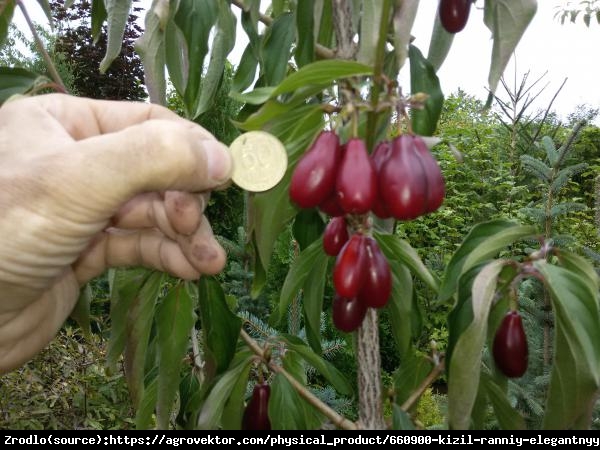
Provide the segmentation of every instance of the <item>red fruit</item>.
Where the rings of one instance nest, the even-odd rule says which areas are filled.
[[[323,246],[325,253],[331,256],[337,256],[342,248],[349,238],[345,219],[342,217],[334,217],[328,224],[324,231],[323,238]]]
[[[443,200],[444,192],[444,184],[440,169],[421,137],[410,135],[403,135],[393,140],[391,156],[382,165],[379,176],[379,192],[388,212],[394,217],[400,220],[410,220],[438,208]]]
[[[440,0],[439,7],[439,16],[441,23],[447,32],[452,33],[456,33],[462,30],[465,26],[468,20],[472,0]]]
[[[368,307],[379,308],[384,307],[387,303],[391,293],[392,281],[390,268],[386,258],[381,251],[376,241],[370,237],[366,237],[366,266],[367,276],[358,296],[359,301]]]
[[[341,158],[341,149],[337,135],[331,131],[322,131],[311,147],[303,156],[293,172],[290,187],[290,198],[299,206],[303,208],[314,208],[328,198],[334,191],[338,166]]]
[[[351,332],[357,329],[361,325],[366,314],[367,308],[366,306],[356,298],[347,298],[336,296],[333,302],[333,308],[332,317],[334,325],[338,330],[346,332]]]
[[[319,205],[319,209],[327,214],[332,217],[344,216],[342,215],[346,214],[339,204],[336,196],[335,192],[323,202]]]
[[[338,173],[335,187],[337,198],[339,204],[345,212],[355,214],[363,214],[368,212],[372,207],[377,194],[377,188],[375,168],[368,154],[364,141],[354,137],[347,142]]]
[[[526,372],[528,363],[528,345],[520,314],[516,311],[510,311],[504,318],[496,332],[493,344],[493,354],[496,365],[508,378],[520,377]]]
[[[337,257],[333,273],[333,279],[336,292],[340,297],[353,298],[357,296],[366,278],[366,242],[365,237],[361,234],[354,234],[350,239],[343,247]]]
[[[270,393],[270,387],[266,384],[255,384],[252,397],[246,408],[243,416],[242,425],[242,430],[271,430],[271,426],[268,414],[268,404]]]
[[[383,164],[389,157],[392,151],[392,147],[389,141],[383,141],[378,144],[372,154],[371,157],[377,176],[379,176],[380,170]],[[388,211],[383,201],[378,187],[376,197],[372,207],[373,212],[380,218],[388,218],[392,216]]]

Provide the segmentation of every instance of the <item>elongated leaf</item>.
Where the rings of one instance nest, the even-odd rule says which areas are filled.
[[[305,0],[297,3],[296,20],[297,45],[294,53],[296,63],[301,67],[313,62],[315,58],[315,44],[314,21],[314,17],[313,13],[315,5],[315,0]]]
[[[439,80],[432,65],[425,59],[420,51],[417,47],[410,45],[409,48],[411,87],[411,94],[422,93],[426,93],[428,97],[424,104],[423,109],[411,109],[411,119],[413,131],[417,134],[427,136],[431,136],[435,132],[443,104],[444,99]]]
[[[141,430],[150,428],[156,404],[158,392],[158,380],[157,376],[158,372],[158,368],[156,367],[147,374],[144,381],[145,385],[143,396],[136,410],[135,424],[137,429]]]
[[[392,430],[415,430],[415,427],[411,420],[409,415],[404,411],[396,404],[392,404]]]
[[[180,381],[180,372],[182,361],[188,349],[190,331],[195,322],[194,303],[184,284],[178,283],[166,296],[157,310],[156,323],[158,338],[158,382],[157,405],[156,409],[157,425],[158,429],[168,429],[171,411]]]
[[[510,403],[505,392],[494,382],[490,375],[483,373],[481,375],[481,383],[494,410],[495,416],[499,423],[501,428],[505,430],[523,430],[526,428],[524,419],[521,415]]]
[[[146,355],[154,316],[156,302],[160,294],[160,289],[164,279],[164,274],[154,271],[148,278],[131,303],[127,312],[126,335],[126,345],[124,353],[124,368],[130,394],[135,406],[139,405],[144,393],[144,386]]]
[[[326,378],[341,395],[350,396],[354,393],[351,385],[344,374],[343,374],[332,364],[324,359],[305,344],[302,340],[295,336],[289,335],[283,335],[288,349],[295,351],[303,359],[310,365],[316,369],[322,376]]]
[[[410,42],[412,38],[411,32],[416,16],[419,4],[419,0],[403,0],[400,2],[395,2],[395,6],[393,18],[394,38],[394,45],[396,56],[396,62],[398,69],[402,68],[408,56],[408,50]]]
[[[13,95],[25,93],[33,87],[39,78],[39,75],[22,68],[0,67],[0,104],[4,102]]]
[[[205,346],[205,360],[207,367],[208,378],[222,373],[228,368],[235,353],[238,338],[242,324],[242,320],[230,311],[227,305],[221,285],[213,277],[203,276],[198,283],[199,307]]]
[[[228,2],[219,1],[219,12],[216,24],[216,35],[212,43],[211,50],[210,59],[206,73],[202,81],[201,93],[198,105],[193,118],[197,117],[210,109],[221,82],[226,61],[227,56],[233,48],[235,43],[236,21],[235,16],[231,10]]]
[[[100,72],[104,74],[114,59],[118,56],[121,51],[124,33],[132,3],[132,0],[104,0],[107,14],[108,27],[107,42],[107,49],[104,57],[100,64]]]
[[[372,67],[352,61],[342,60],[322,60],[306,65],[299,70],[291,74],[280,83],[272,94],[273,97],[289,92],[293,92],[300,88],[309,85],[328,86],[332,84],[337,80],[350,77],[363,75],[366,76],[372,74]]]
[[[90,284],[86,284],[80,291],[80,296],[73,310],[70,315],[71,318],[75,320],[87,338],[91,337],[90,316],[90,307],[93,296]]]
[[[401,357],[402,357],[409,351],[413,333],[411,316],[416,312],[413,309],[413,282],[411,274],[407,267],[401,263],[395,260],[388,260],[392,271],[392,292],[391,297],[386,307],[390,314],[391,328],[393,336]]]
[[[128,322],[128,312],[132,303],[138,295],[141,288],[150,275],[150,271],[143,269],[119,269],[114,272],[114,277],[111,285],[110,298],[110,317],[111,321],[110,336],[107,347],[106,366],[107,372],[114,373],[117,371],[117,363],[125,347],[126,341]]]
[[[454,34],[447,32],[442,25],[437,11],[436,9],[435,20],[428,52],[427,59],[429,61],[436,72],[439,70],[446,58],[452,45]]]
[[[230,97],[242,103],[246,103],[256,105],[260,105],[266,102],[271,96],[275,88],[271,87],[260,87],[246,93],[231,92]]]
[[[0,45],[2,45],[7,38],[9,26],[12,20],[14,12],[15,3],[12,1],[5,1],[4,4],[0,5]]]
[[[176,419],[178,424],[179,425],[186,429],[193,429],[197,421],[197,414],[190,413],[188,410],[188,405],[191,399],[200,393],[202,386],[196,372],[196,368],[195,368],[187,374],[179,383],[179,411]]]
[[[290,57],[291,46],[295,37],[295,19],[293,13],[283,13],[276,18],[266,31],[262,43],[263,69],[261,73],[265,79],[266,85],[273,86],[278,85],[285,77]]]
[[[253,356],[248,356],[229,370],[222,374],[210,392],[205,401],[198,419],[198,429],[214,429],[218,426],[228,400],[238,384],[239,380],[248,378],[248,371],[253,360]]]
[[[304,285],[303,290],[304,295],[302,305],[303,310],[306,335],[307,340],[314,351],[320,353],[322,352],[321,343],[321,316],[323,308],[323,300],[327,275],[327,271],[329,259],[324,253],[320,253],[315,260],[314,265]]]
[[[240,375],[232,389],[224,408],[221,420],[222,428],[226,430],[240,430],[242,425],[242,420],[244,412],[244,402],[247,389],[249,373],[252,366],[248,365],[245,370]]]
[[[170,80],[178,93],[183,99],[187,85],[189,70],[189,62],[187,44],[183,33],[174,20],[168,20],[165,29],[165,61],[168,71]]]
[[[516,223],[502,219],[498,219],[476,225],[469,233],[452,257],[446,268],[443,281],[439,291],[439,301],[445,301],[452,297],[456,289],[461,275],[476,265],[495,255],[502,249],[518,240],[537,234],[534,226],[521,226]]]
[[[294,238],[298,243],[300,250],[303,250],[313,242],[321,237],[325,228],[325,224],[319,213],[315,210],[301,210],[295,218],[292,228],[292,233]]]
[[[385,1],[369,1],[367,2],[362,2],[362,7],[360,21],[360,38],[359,40],[360,46],[356,57],[359,62],[370,66],[374,65],[377,48],[379,33],[381,26],[381,18]]]
[[[243,53],[233,79],[232,84],[232,91],[237,93],[242,92],[250,86],[255,79],[258,62],[254,53],[254,49],[249,43]]]
[[[323,253],[321,240],[317,240],[298,255],[291,265],[281,290],[278,309],[275,309],[271,318],[271,323],[278,323],[285,315],[291,301],[304,284],[311,272],[314,264],[318,257]]]
[[[145,27],[144,34],[137,41],[135,46],[136,50],[140,55],[144,68],[144,74],[145,82],[151,102],[163,105],[166,105],[166,84],[164,67],[166,62],[165,55],[165,31],[161,29],[159,16],[155,13],[155,9],[162,0],[153,0],[152,6],[145,15]]]
[[[591,263],[586,259],[581,256],[569,251],[562,249],[556,249],[556,255],[558,258],[559,264],[568,270],[576,273],[580,276],[586,279],[587,282],[592,286],[594,290],[600,290],[600,280],[596,271]]]
[[[433,366],[431,362],[426,357],[417,355],[413,352],[405,354],[400,366],[397,370],[394,375],[395,403],[400,406],[404,403],[417,388],[432,370]]]
[[[475,402],[478,390],[481,367],[481,356],[486,337],[489,313],[494,297],[497,282],[497,278],[507,261],[498,260],[490,263],[481,270],[473,282],[472,293],[472,308],[473,320],[458,338],[450,359],[447,363],[448,371],[448,400],[449,424],[451,429],[469,429],[471,412]]]
[[[438,292],[439,286],[439,281],[435,275],[425,266],[415,250],[406,242],[395,235],[375,233],[374,236],[383,252],[389,261],[398,261],[406,266],[413,274],[419,278],[430,288],[435,292]]]
[[[501,77],[517,45],[535,14],[537,10],[537,0],[485,0],[484,13],[484,22],[492,33],[493,41],[492,57],[490,71],[488,80],[490,93],[487,104],[491,104],[491,100]]]
[[[52,30],[54,27],[51,8],[50,4],[48,0],[37,0],[40,6],[44,12],[51,28]],[[66,5],[69,2],[65,3],[65,8],[71,7]],[[10,0],[8,3],[12,3]],[[1,44],[1,40],[0,38],[0,42]]]
[[[551,295],[553,308],[555,315],[555,335],[552,371],[543,423],[543,429],[580,429],[589,427],[593,408],[600,383],[600,315],[597,282],[593,283],[587,276],[583,276],[578,272],[551,265],[544,261],[537,261],[533,264],[543,277],[545,285]]]
[[[96,44],[101,34],[103,24],[107,18],[107,12],[105,7],[104,0],[92,0],[91,19],[91,31],[94,44]]]

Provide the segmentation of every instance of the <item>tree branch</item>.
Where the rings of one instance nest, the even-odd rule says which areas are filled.
[[[322,413],[338,427],[347,430],[354,430],[358,429],[357,425],[353,422],[339,414],[323,402],[312,393],[306,389],[304,385],[297,380],[288,372],[284,368],[265,358],[264,351],[256,341],[242,329],[240,332],[240,336],[252,351],[263,360],[263,361],[273,372],[282,374],[303,398]]]
[[[444,360],[442,358],[433,368],[429,374],[422,382],[415,391],[413,391],[407,400],[400,406],[403,411],[407,411],[413,406],[423,393],[438,377],[444,370],[445,366]]]

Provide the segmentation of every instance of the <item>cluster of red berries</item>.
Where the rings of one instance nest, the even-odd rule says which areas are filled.
[[[352,138],[344,145],[340,145],[338,136],[332,131],[323,131],[299,162],[292,176],[290,190],[290,198],[301,208],[318,208],[332,217],[324,232],[323,243],[324,251],[329,255],[337,257],[333,274],[336,296],[333,303],[333,322],[338,329],[348,332],[353,331],[361,325],[368,307],[380,308],[386,305],[391,293],[392,279],[389,265],[377,243],[369,234],[368,221],[361,220],[371,211],[380,218],[394,217],[399,220],[410,220],[438,209],[444,198],[444,181],[439,167],[422,138],[408,134],[378,144],[372,154],[368,154],[364,141],[358,138]]]
[[[501,372],[506,376],[512,378],[520,377],[526,372],[528,363],[528,347],[526,335],[523,326],[521,317],[518,311],[512,310],[507,313],[496,332],[493,344],[493,354],[496,365]]]

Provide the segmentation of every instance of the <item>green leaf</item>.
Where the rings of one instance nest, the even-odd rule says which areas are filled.
[[[180,4],[174,19],[176,24],[182,32],[187,45],[189,69],[184,97],[187,117],[194,117],[199,105],[204,61],[209,49],[209,39],[210,33],[219,15],[219,2],[212,0],[180,0]]]
[[[188,73],[189,72],[187,46],[183,33],[174,20],[168,20],[165,29],[164,39],[165,51],[165,61],[169,75],[170,80],[178,93],[183,98],[186,90]]]
[[[400,406],[404,403],[419,386],[431,371],[433,367],[432,363],[424,356],[419,356],[411,352],[404,357],[400,366],[397,370],[394,375],[395,403]]]
[[[436,8],[434,25],[428,52],[427,59],[429,61],[436,72],[439,70],[446,58],[452,45],[454,34],[447,32],[442,25],[439,16],[437,9]]]
[[[110,336],[107,347],[106,367],[109,374],[117,372],[117,363],[125,347],[126,341],[128,322],[128,312],[132,303],[138,295],[141,288],[151,274],[148,270],[142,269],[119,269],[114,272],[114,277],[111,284],[110,297],[110,317],[111,323],[110,332]]]
[[[315,57],[315,47],[314,16],[315,0],[305,0],[297,3],[296,20],[296,31],[297,35],[296,48],[294,53],[296,62],[298,67],[302,67],[314,61]]]
[[[397,261],[403,264],[415,275],[419,278],[430,288],[437,293],[439,289],[439,281],[435,275],[425,266],[416,251],[405,241],[394,235],[378,233],[374,233],[374,237],[377,241],[382,251],[390,262]]]
[[[321,317],[323,309],[323,300],[328,271],[327,271],[329,260],[326,254],[320,253],[317,257],[311,272],[307,278],[303,288],[304,295],[302,304],[304,316],[304,321],[307,340],[312,348],[320,354],[322,352],[321,343]]]
[[[309,347],[298,337],[290,335],[283,335],[287,348],[297,353],[310,365],[316,369],[341,395],[348,396],[352,396],[353,389],[346,376],[339,371],[334,365],[324,359]]]
[[[555,249],[555,253],[558,258],[559,264],[569,271],[577,273],[587,281],[596,291],[600,290],[600,280],[596,271],[591,263],[586,259],[576,254],[566,250],[558,248],[559,249]]]
[[[232,84],[232,94],[235,92],[242,92],[250,86],[256,77],[256,72],[258,64],[258,60],[256,58],[254,50],[251,44],[248,44],[243,53],[233,79]]]
[[[197,419],[197,415],[190,411],[188,411],[188,405],[190,405],[190,400],[201,393],[202,386],[196,371],[195,367],[179,382],[179,411],[177,417],[177,423],[187,429],[194,429]]]
[[[156,367],[145,376],[145,389],[141,400],[136,410],[135,425],[138,430],[148,429],[151,426],[158,393],[158,377],[157,379],[158,368]]]
[[[290,49],[295,37],[295,21],[293,13],[285,13],[278,16],[268,28],[262,41],[263,69],[261,73],[264,77],[267,85],[274,86],[280,83],[284,78],[287,72],[290,55]]]
[[[333,4],[331,1],[323,0],[317,0],[316,2],[314,15],[315,19],[315,23],[319,23],[318,33],[316,33],[317,37],[317,42],[323,46],[331,48],[333,43],[334,30],[333,19]]]
[[[292,232],[294,239],[298,242],[301,252],[313,242],[321,237],[325,228],[325,225],[321,216],[315,209],[306,209],[299,212],[294,221],[292,228]]]
[[[306,430],[313,429],[319,424],[312,406],[307,404],[305,400],[300,396],[289,381],[281,373],[277,373],[273,379],[271,386],[271,393],[268,408],[271,425],[273,430]]]
[[[121,51],[124,33],[132,3],[132,0],[104,0],[107,14],[108,29],[107,38],[107,49],[104,57],[100,64],[100,72],[105,73],[114,59],[118,56]]]
[[[86,337],[87,338],[91,337],[90,316],[90,307],[93,296],[92,290],[90,284],[88,283],[81,289],[79,298],[69,317],[76,321]]]
[[[143,396],[146,356],[155,310],[156,303],[160,294],[160,289],[164,280],[164,274],[159,272],[152,272],[131,303],[127,312],[126,333],[126,344],[124,354],[124,369],[130,393],[135,406],[138,406]]]
[[[482,372],[480,381],[494,410],[495,416],[501,428],[505,430],[522,430],[526,429],[525,421],[519,412],[510,404],[505,391],[498,386],[494,381],[491,376],[486,373]]]
[[[209,374],[218,375],[226,370],[234,356],[239,335],[242,324],[242,320],[230,311],[227,305],[222,288],[218,281],[212,277],[204,276],[198,281],[199,308],[204,338],[205,352],[205,360]]]
[[[315,241],[298,255],[291,265],[282,287],[279,302],[279,308],[274,310],[271,319],[271,323],[278,323],[285,315],[292,300],[297,294],[300,289],[304,284],[311,272],[316,260],[323,252],[321,240]]]
[[[107,12],[105,7],[104,0],[92,0],[91,19],[91,31],[94,44],[97,44],[102,31],[102,27],[104,23],[107,18]]]
[[[413,333],[411,316],[416,313],[413,310],[413,282],[411,274],[407,267],[401,263],[395,260],[388,260],[392,273],[392,290],[391,297],[386,307],[390,315],[391,326],[390,327],[397,347],[401,356],[406,355],[411,346],[411,341]]]
[[[248,356],[223,374],[218,379],[205,400],[198,419],[198,429],[213,429],[217,428],[228,400],[238,385],[240,379],[247,379],[249,370],[254,358],[253,356]]]
[[[8,29],[13,17],[15,4],[13,1],[5,1],[0,6],[0,45],[2,45],[6,39],[8,35]]]
[[[182,362],[188,348],[190,331],[196,320],[194,309],[194,300],[181,281],[170,290],[157,309],[156,322],[158,345],[158,390],[156,411],[157,425],[158,429],[168,429],[172,407],[180,381],[180,373]]]
[[[230,94],[230,97],[239,102],[244,103],[255,105],[260,105],[266,102],[271,96],[275,88],[273,87],[260,87],[246,93],[240,93],[232,91]]]
[[[410,45],[409,47],[411,90],[412,94],[420,93],[425,93],[429,96],[425,103],[423,109],[411,109],[411,120],[413,131],[417,134],[425,136],[431,136],[435,132],[444,101],[444,97],[441,89],[439,80],[431,63],[425,59],[420,51],[417,47]]]
[[[442,284],[439,290],[439,300],[443,302],[451,298],[457,288],[461,275],[478,264],[492,257],[505,247],[519,240],[536,234],[536,228],[532,226],[521,226],[516,223],[502,219],[498,219],[479,224],[473,227],[460,246],[453,255],[446,268]]]
[[[216,24],[216,35],[211,45],[211,53],[207,71],[203,79],[198,107],[192,117],[195,118],[207,111],[212,107],[214,99],[222,79],[227,57],[235,45],[236,25],[236,19],[230,7],[229,2],[219,1],[219,12]]]
[[[600,383],[600,316],[597,284],[579,272],[551,265],[544,261],[536,261],[534,265],[544,279],[544,284],[551,296],[555,320],[554,352],[551,376],[543,423],[543,429],[584,429],[590,427],[591,415]]]
[[[225,404],[221,420],[221,425],[224,430],[240,430],[241,428],[244,411],[244,402],[248,384],[248,381],[251,365],[248,365],[245,371],[242,372],[232,389],[229,397]]]
[[[396,56],[396,63],[399,70],[404,64],[408,55],[409,44],[413,37],[411,33],[416,16],[419,4],[419,0],[404,0],[400,2],[395,2],[395,7],[393,19],[394,37],[394,45]]]
[[[165,49],[165,31],[161,29],[159,16],[155,13],[155,9],[162,0],[153,0],[152,6],[147,12],[145,18],[144,34],[138,39],[135,45],[136,50],[140,55],[144,68],[144,78],[151,102],[163,105],[166,105],[166,84],[164,67],[166,62]]]
[[[397,404],[392,404],[392,430],[415,430],[414,424],[407,413],[400,408]]]
[[[24,93],[30,90],[36,83],[39,78],[39,75],[22,68],[0,67],[0,104],[8,100],[11,96]]]
[[[491,66],[488,80],[490,93],[488,100],[489,105],[493,99],[493,95],[502,75],[517,45],[537,10],[537,0],[485,0],[484,9],[484,24],[492,31],[493,44]]]
[[[485,343],[488,323],[488,317],[494,297],[498,276],[507,262],[502,260],[496,260],[485,266],[475,278],[472,288],[472,300],[471,304],[473,317],[472,321],[457,338],[451,357],[447,362],[448,372],[448,398],[449,424],[451,429],[469,429],[471,412],[475,402],[479,385],[482,351]]]
[[[381,25],[381,18],[385,1],[369,1],[362,3],[360,22],[360,33],[359,42],[360,46],[356,58],[359,62],[369,66],[374,66]]]
[[[307,65],[285,78],[273,92],[272,98],[288,92],[293,92],[300,88],[310,85],[315,85],[325,87],[331,85],[337,80],[356,76],[367,76],[372,74],[372,67],[357,62],[344,60],[334,60],[318,61]]]

